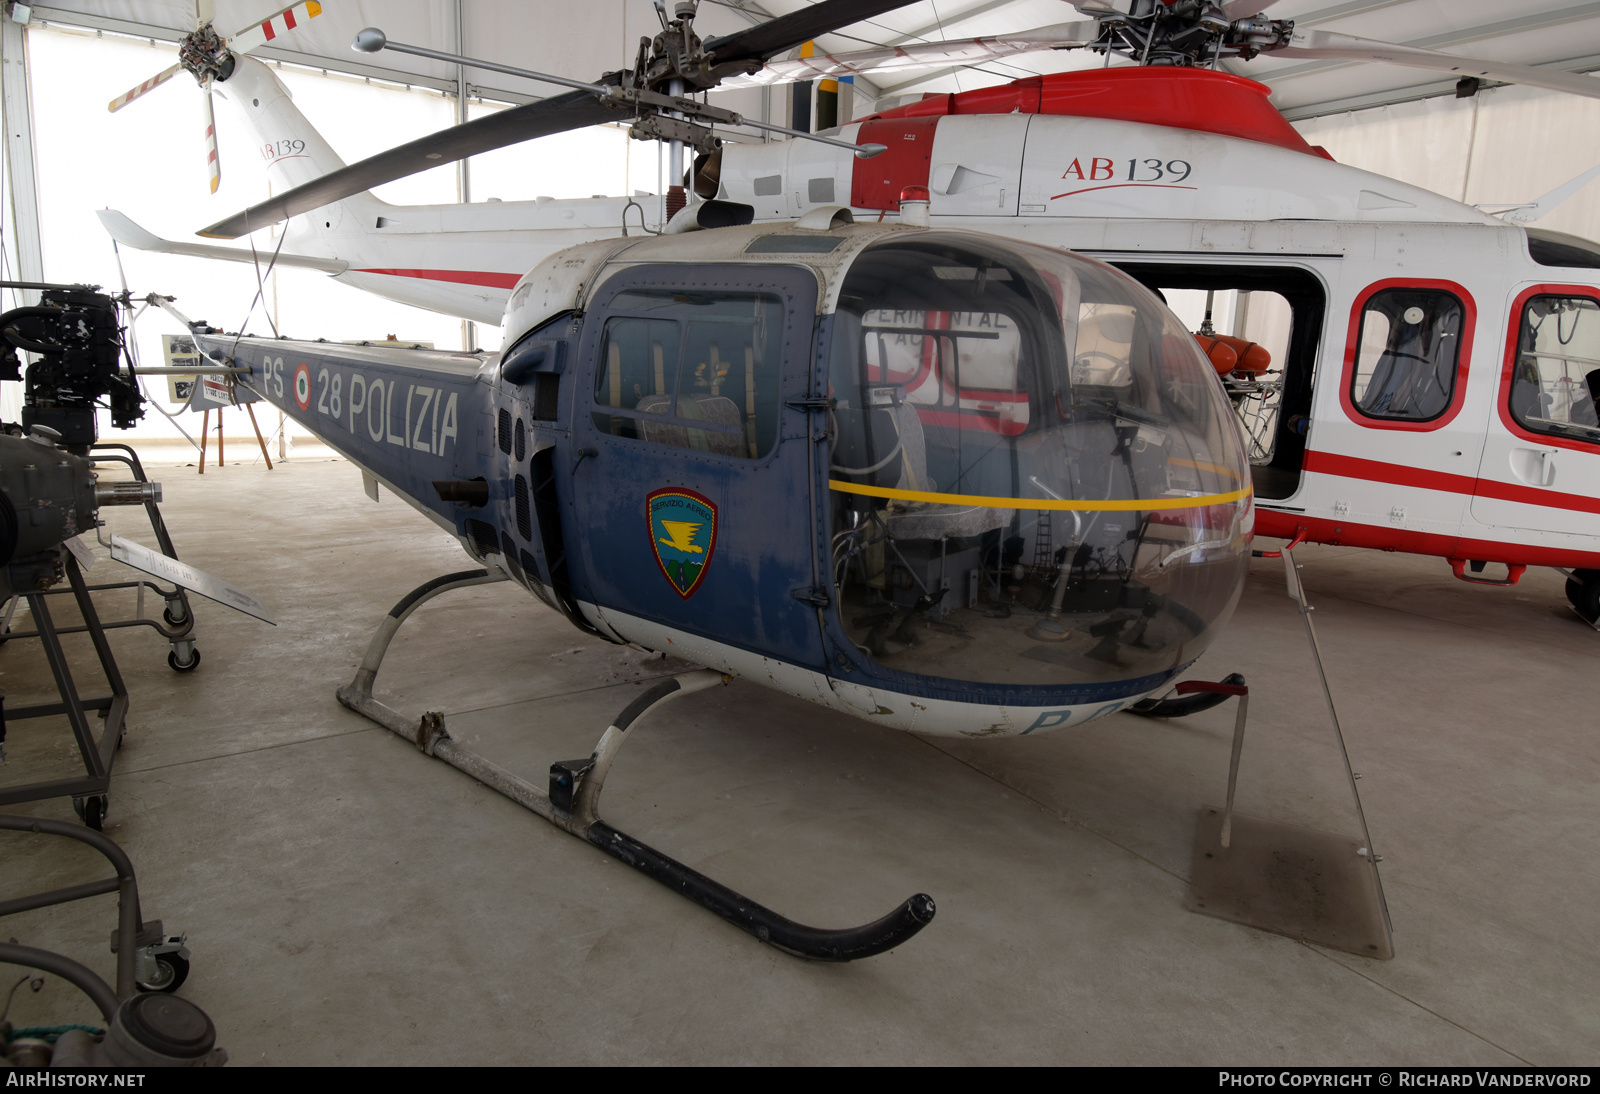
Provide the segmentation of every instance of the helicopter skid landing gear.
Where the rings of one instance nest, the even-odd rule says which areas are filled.
[[[699,670],[659,682],[630,703],[607,728],[589,758],[551,764],[548,793],[465,748],[450,737],[439,712],[428,712],[414,722],[371,697],[373,682],[389,644],[402,622],[424,602],[448,590],[504,580],[503,576],[480,570],[447,575],[421,586],[399,602],[380,626],[352,683],[338,690],[339,702],[399,735],[428,755],[440,759],[555,825],[663,884],[777,949],[811,960],[841,962],[873,956],[905,942],[930,922],[936,912],[932,897],[919,893],[879,920],[851,929],[818,929],[793,922],[610,826],[598,816],[598,801],[607,772],[628,733],[648,713],[673,698],[725,683],[728,678],[712,670]]]

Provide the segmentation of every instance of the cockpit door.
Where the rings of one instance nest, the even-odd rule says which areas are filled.
[[[619,636],[711,664],[733,664],[746,654],[820,669],[823,657],[816,608],[804,598],[816,584],[816,510],[806,407],[817,291],[814,275],[799,267],[704,266],[635,267],[602,286],[585,316],[575,403],[570,547],[582,561],[573,571],[579,594]]]

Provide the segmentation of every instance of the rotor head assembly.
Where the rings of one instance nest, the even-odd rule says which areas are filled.
[[[1234,19],[1225,6],[1208,0],[1175,0],[1171,4],[1158,0],[1098,0],[1077,5],[1080,11],[1100,19],[1100,36],[1085,48],[1098,52],[1118,54],[1146,65],[1189,67],[1211,67],[1224,58],[1250,59],[1258,53],[1287,43],[1293,32],[1293,21],[1268,19],[1258,13]]]
[[[208,23],[188,33],[179,43],[179,62],[202,86],[213,80],[226,80],[232,73],[236,63],[234,55],[229,51],[223,37]]]

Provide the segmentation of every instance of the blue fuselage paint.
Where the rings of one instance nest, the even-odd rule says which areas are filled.
[[[501,378],[501,358],[375,344],[370,346],[201,335],[208,356],[249,370],[241,382],[442,525],[454,530],[472,557],[497,566],[589,630],[578,603],[650,623],[845,683],[918,699],[1029,712],[1011,733],[1085,721],[1066,712],[1092,703],[1114,709],[1164,686],[1188,665],[1141,677],[1071,685],[1015,686],[913,674],[889,669],[867,656],[845,635],[831,581],[826,409],[808,401],[826,390],[829,317],[815,315],[816,285],[809,270],[762,268],[759,283],[785,300],[777,434],[760,458],[716,454],[613,435],[594,420],[606,301],[627,288],[649,283],[650,270],[613,278],[583,316],[564,315],[519,340],[505,355],[507,361],[542,339],[545,351],[515,385]],[[715,554],[692,595],[685,598],[662,571],[654,550],[646,498],[666,487],[682,488],[713,503],[717,520]],[[489,501],[482,507],[440,500],[435,481],[484,479]],[[709,266],[700,280],[709,286],[728,273]],[[684,267],[654,273],[683,285]]]

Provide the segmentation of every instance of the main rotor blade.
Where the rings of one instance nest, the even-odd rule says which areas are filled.
[[[1095,41],[1100,26],[1095,21],[1080,21],[1041,28],[1036,30],[988,37],[875,48],[770,62],[755,74],[724,79],[719,87],[755,86],[844,75],[863,74],[951,63],[970,64],[1019,53],[1076,47]]]
[[[323,6],[316,0],[300,0],[258,22],[239,31],[225,39],[226,48],[235,53],[248,53],[292,30],[302,23],[321,14]]]
[[[196,15],[195,29],[202,28],[214,22],[214,5],[212,0],[195,0],[194,4]]]
[[[138,98],[169,80],[183,70],[181,64],[175,64],[152,78],[110,101],[107,108],[111,112],[116,112]]]
[[[800,44],[840,28],[907,5],[911,0],[823,0],[797,11],[735,33],[704,41],[704,47],[719,67],[730,62],[749,60],[765,60]]]
[[[1366,61],[1395,64],[1576,94],[1600,99],[1600,79],[1585,75],[1523,65],[1465,57],[1417,47],[1393,44],[1330,31],[1296,30],[1288,45],[1270,51],[1270,56]]]
[[[508,109],[433,133],[313,180],[198,232],[202,237],[231,239],[378,186],[422,171],[524,141],[618,119],[618,113],[601,102],[593,92],[577,91]]]

